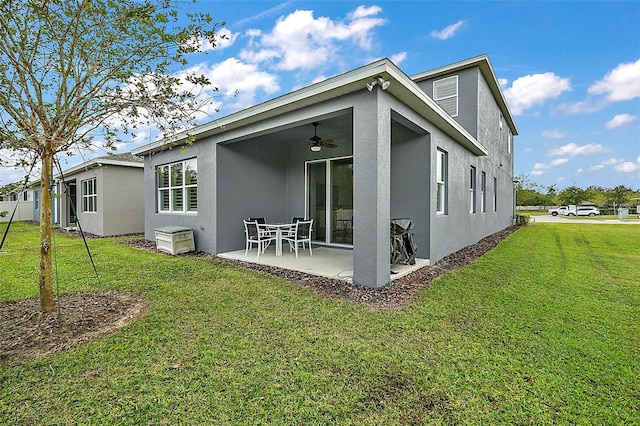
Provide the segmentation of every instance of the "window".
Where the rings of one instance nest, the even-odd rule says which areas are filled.
[[[481,212],[484,213],[486,212],[486,173],[483,171],[481,174],[480,196],[481,200]]]
[[[158,198],[158,211],[163,212],[181,213],[190,212],[197,212],[197,163],[196,159],[191,159],[183,161],[156,167],[157,178]]]
[[[34,190],[33,194],[34,200],[34,208],[37,212],[40,208],[40,204],[39,200],[40,192],[39,190]]]
[[[447,208],[446,197],[447,199],[447,153],[439,149],[437,151],[437,172],[436,183],[437,187],[436,208],[436,214],[446,214]]]
[[[97,189],[96,178],[93,178],[81,181],[82,201],[82,212],[97,212]]]
[[[434,99],[450,116],[454,117],[458,115],[458,77],[457,75],[438,80],[433,82],[433,91]]]
[[[471,166],[470,171],[470,183],[469,187],[470,191],[470,213],[476,213],[476,168],[473,166]]]
[[[493,181],[493,211],[496,212],[497,212],[497,178],[494,178]]]

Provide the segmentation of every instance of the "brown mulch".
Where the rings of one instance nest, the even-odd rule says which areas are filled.
[[[39,298],[0,303],[0,363],[14,364],[34,359],[61,351],[71,349],[107,336],[122,328],[141,316],[149,309],[150,303],[142,297],[134,293],[118,291],[106,291],[61,295],[57,301],[59,309],[46,313],[41,312]]]
[[[150,303],[137,294],[118,291],[107,291],[62,295],[58,301],[60,309],[50,313],[41,313],[38,298],[12,302],[0,303],[0,362],[10,364],[23,362],[98,340],[118,330],[143,315],[150,308]],[[397,310],[405,307],[437,277],[467,264],[484,254],[516,230],[519,226],[513,226],[485,238],[442,259],[434,265],[422,268],[406,276],[393,281],[389,286],[377,289],[363,288],[340,280],[314,276],[300,272],[240,261],[217,259],[221,261],[275,275],[313,289],[320,295],[329,298],[347,300],[375,309]],[[155,243],[140,237],[122,241],[123,244],[144,250],[160,253],[155,247]],[[192,252],[178,256],[215,257],[204,252]],[[79,233],[72,233],[79,237]]]

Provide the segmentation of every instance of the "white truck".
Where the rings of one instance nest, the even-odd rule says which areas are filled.
[[[555,208],[549,209],[548,212],[550,215],[555,216],[561,215],[566,216],[576,216],[577,214],[577,209],[576,205],[569,205],[567,206],[562,206]]]

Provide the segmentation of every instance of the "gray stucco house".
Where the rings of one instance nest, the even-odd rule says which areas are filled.
[[[208,123],[168,140],[160,140],[132,151],[145,159],[145,236],[153,241],[155,228],[171,225],[193,228],[198,250],[216,254],[245,248],[242,219],[252,216],[266,216],[270,222],[289,221],[293,215],[314,218],[314,242],[353,249],[353,282],[368,287],[382,287],[390,281],[390,218],[412,218],[419,257],[434,262],[514,223],[513,137],[519,133],[486,54],[410,77],[386,58]],[[310,139],[316,133],[321,138],[332,139],[318,149]],[[189,135],[196,141],[184,149],[167,149],[184,143]]]
[[[74,227],[79,221],[82,231],[101,236],[112,236],[144,232],[144,165],[141,157],[136,157],[127,153],[98,157],[75,166],[54,176],[55,192],[58,196],[53,199],[52,222],[61,227]],[[39,182],[32,184],[34,207],[34,219],[39,222],[41,201]]]

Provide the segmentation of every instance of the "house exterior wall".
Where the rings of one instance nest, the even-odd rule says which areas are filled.
[[[478,66],[472,68],[463,70],[447,75],[437,77],[419,82],[418,86],[433,99],[433,82],[453,75],[458,75],[458,115],[453,118],[460,124],[473,136],[477,138],[478,134],[478,88],[479,80],[483,80]]]
[[[513,223],[513,147],[509,153],[506,142],[501,142],[499,129],[500,109],[478,67],[460,72],[459,82],[464,82],[464,89],[459,87],[459,105],[472,104],[475,108],[459,109],[460,115],[456,119],[488,149],[488,156],[474,156],[459,145],[440,135],[432,138],[432,182],[436,181],[436,151],[439,147],[448,153],[448,210],[446,215],[433,215],[431,225],[431,242],[430,259],[432,263],[441,259],[445,256],[509,226]],[[470,166],[476,167],[476,213],[470,213]],[[482,171],[486,176],[486,212],[481,211],[481,198],[480,184]],[[497,178],[497,210],[493,208],[493,178]],[[509,127],[503,122],[503,131],[505,136]],[[432,201],[435,206],[435,190],[432,190]],[[477,80],[475,84],[470,83],[471,76]],[[425,88],[432,87],[432,84],[426,84]]]
[[[223,252],[244,247],[245,241],[242,220],[251,217],[265,217],[268,222],[287,222],[286,211],[286,179],[287,157],[277,143],[248,140],[232,144],[216,146],[217,154],[216,168],[218,193],[225,196],[218,196],[217,211],[218,216],[217,231],[217,250]]]
[[[76,199],[75,213],[78,220],[83,231],[89,233],[102,236],[104,235],[105,208],[104,192],[105,188],[104,170],[100,166],[95,168],[77,173],[72,176],[65,176],[65,181],[70,182],[75,181]],[[82,181],[96,178],[97,207],[95,212],[87,212],[83,211],[82,193]],[[63,217],[68,217],[68,213],[73,213],[71,210],[69,196],[65,193],[63,205],[65,209],[70,209],[64,212]]]
[[[144,232],[144,195],[143,178],[144,172],[142,168],[106,165],[101,168],[103,175],[97,191],[103,200],[99,200],[98,211],[102,213],[102,236],[110,236]],[[82,191],[79,185],[77,190]]]
[[[185,226],[193,230],[196,249],[216,254],[215,238],[216,234],[215,224],[216,178],[216,153],[214,145],[200,142],[190,146],[184,150],[179,149],[162,151],[145,157],[144,178],[144,203],[145,217],[144,226],[146,239],[155,241],[155,229],[165,226]],[[158,196],[156,186],[156,167],[162,165],[193,158],[197,159],[198,199],[198,213],[164,213],[158,211]]]
[[[354,282],[375,288],[389,281],[389,218],[408,217],[414,221],[414,237],[418,245],[418,257],[429,258],[432,263],[513,223],[513,148],[508,145],[509,128],[504,120],[500,131],[500,108],[478,66],[450,73],[458,76],[458,114],[454,119],[470,133],[489,152],[486,156],[474,154],[431,122],[389,93],[376,88],[372,91],[362,90],[204,138],[182,150],[168,150],[145,156],[145,236],[152,241],[156,227],[171,225],[186,226],[194,230],[197,249],[213,253],[236,250],[244,247],[242,219],[253,216],[263,216],[272,222],[284,222],[304,214],[306,190],[305,163],[316,159],[353,156],[354,176],[353,248],[354,258]],[[198,213],[158,213],[155,167],[195,157],[198,164]],[[324,149],[319,153],[309,153],[308,144],[279,141],[278,134],[285,134],[286,128],[347,114],[350,118],[344,128],[351,126],[335,150]],[[436,212],[437,153],[439,149],[447,153],[446,211],[443,215]],[[476,169],[475,212],[470,211],[470,167]],[[419,86],[430,96],[433,91],[433,81],[443,77],[420,82]],[[482,209],[481,176],[486,175],[485,210]],[[497,207],[493,208],[494,178],[497,183]]]
[[[390,218],[410,218],[415,226],[411,232],[417,247],[418,258],[430,258],[429,227],[431,213],[430,202],[431,185],[430,135],[425,133],[419,134],[394,121],[392,125],[391,160],[391,191]]]

